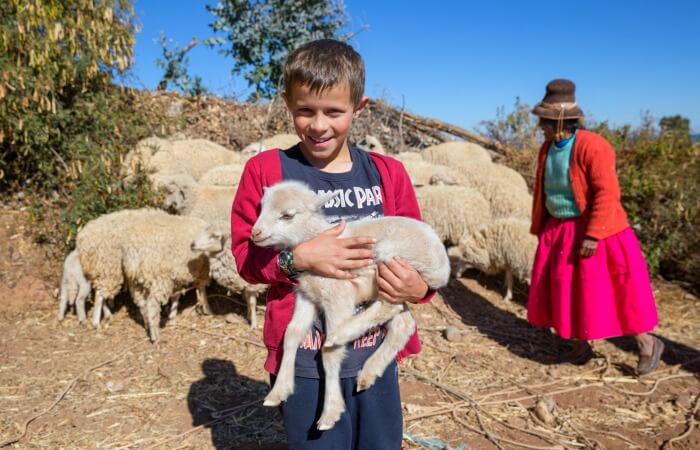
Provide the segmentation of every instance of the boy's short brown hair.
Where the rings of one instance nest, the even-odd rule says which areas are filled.
[[[294,85],[308,86],[312,92],[320,93],[348,81],[351,92],[351,98],[355,106],[359,105],[364,93],[365,76],[364,63],[361,56],[348,44],[333,39],[323,39],[310,42],[301,46],[288,55],[284,65],[283,74],[283,85],[285,94],[290,93]]]

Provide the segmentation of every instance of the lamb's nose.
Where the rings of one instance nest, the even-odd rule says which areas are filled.
[[[256,237],[260,236],[261,232],[261,230],[254,228],[253,228],[251,232],[251,236],[252,238],[256,238]]]

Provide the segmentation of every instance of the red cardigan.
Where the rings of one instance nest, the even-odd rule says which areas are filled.
[[[604,239],[629,227],[626,215],[621,203],[621,195],[616,172],[615,153],[610,144],[601,136],[588,130],[578,130],[573,147],[569,175],[575,201],[587,223],[586,235],[598,239]],[[544,168],[551,141],[546,141],[539,151],[533,198],[531,233],[537,235],[542,231],[549,215],[545,205],[544,182]]]
[[[291,318],[294,306],[293,289],[295,285],[281,270],[277,263],[278,250],[258,247],[250,241],[251,230],[258,217],[264,187],[270,186],[282,180],[281,165],[278,148],[260,153],[246,163],[232,206],[231,219],[232,251],[241,277],[249,283],[261,283],[270,285],[267,296],[267,302],[263,333],[263,340],[268,350],[268,354],[264,367],[268,372],[276,374],[281,364],[284,333]],[[400,162],[392,158],[374,153],[370,153],[381,177],[384,216],[403,216],[421,220],[418,203],[408,175]],[[416,329],[404,348],[398,355],[397,359],[420,352],[421,346]],[[432,290],[419,303],[428,302],[434,294]]]

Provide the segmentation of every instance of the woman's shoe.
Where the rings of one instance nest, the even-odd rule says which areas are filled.
[[[656,369],[658,365],[665,346],[662,340],[654,336],[654,343],[653,350],[651,355],[640,355],[636,371],[639,376],[645,375],[652,372]]]

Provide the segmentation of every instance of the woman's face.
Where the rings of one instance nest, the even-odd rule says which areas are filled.
[[[556,122],[552,120],[549,120],[541,118],[540,117],[538,126],[542,129],[544,135],[545,141],[555,140],[557,134],[556,131]]]

